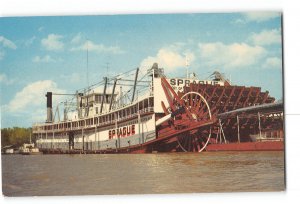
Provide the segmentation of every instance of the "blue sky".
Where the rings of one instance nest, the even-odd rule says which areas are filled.
[[[1,107],[1,127],[9,127],[16,126],[29,127],[32,123],[45,120],[46,116],[46,101],[44,94],[48,91],[71,93],[87,85],[86,74],[86,46],[89,45],[89,83],[100,81],[107,73],[106,67],[109,62],[108,75],[120,73],[138,67],[145,68],[156,62],[163,68],[168,76],[185,76],[185,56],[188,56],[190,63],[190,71],[196,73],[199,78],[204,79],[215,70],[222,72],[236,85],[259,86],[264,91],[268,90],[276,99],[282,99],[282,83],[281,22],[280,13],[274,12],[256,12],[252,13],[222,13],[146,15],[75,16],[61,17],[28,17],[0,18],[0,65]]]

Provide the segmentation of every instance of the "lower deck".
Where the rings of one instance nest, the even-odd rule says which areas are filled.
[[[155,119],[155,114],[147,115],[141,117],[132,119],[122,123],[117,124],[117,123],[105,126],[97,126],[90,128],[81,129],[77,129],[66,131],[57,132],[53,131],[41,132],[36,132],[35,134],[37,147],[41,149],[63,150],[64,151],[68,150],[89,151],[105,151],[113,149],[129,148],[132,146],[139,146],[150,141],[155,140],[157,136],[156,132]]]

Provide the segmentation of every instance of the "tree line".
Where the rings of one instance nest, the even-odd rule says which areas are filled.
[[[32,128],[26,128],[14,127],[12,128],[5,128],[1,129],[1,146],[3,147],[13,145],[14,147],[18,147],[25,143],[29,143],[30,141],[30,135],[32,131]],[[32,140],[33,142],[33,137]]]

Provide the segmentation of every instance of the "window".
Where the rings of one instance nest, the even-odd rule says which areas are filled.
[[[152,107],[154,106],[154,99],[155,98],[151,97],[149,102],[149,106]]]
[[[96,103],[100,103],[101,101],[101,96],[102,95],[99,94],[95,95],[95,101]]]
[[[144,105],[146,109],[148,106],[148,100],[144,100]]]

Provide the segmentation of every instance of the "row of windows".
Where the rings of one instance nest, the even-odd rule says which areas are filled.
[[[137,120],[132,120],[132,121],[120,124],[119,127],[132,125],[137,124],[138,124],[138,120],[136,119]],[[102,131],[109,130],[113,128],[115,128],[115,126],[109,126],[107,127],[106,127],[98,129],[98,131]],[[152,116],[149,116],[141,118],[141,122],[145,122],[151,120]],[[62,137],[66,137],[66,135],[62,134],[63,135],[59,135]],[[51,137],[51,135],[47,135],[49,136],[50,139]]]
[[[153,111],[154,100],[153,97],[152,97],[139,102],[139,103],[110,114],[82,120],[74,122],[70,122],[57,124],[53,125],[48,125],[43,127],[43,130],[50,130],[67,129],[73,127],[71,128],[76,128],[80,127],[96,125],[106,123],[111,123],[115,122],[116,119],[121,120],[136,116],[139,109],[140,114],[142,112],[149,112]]]

